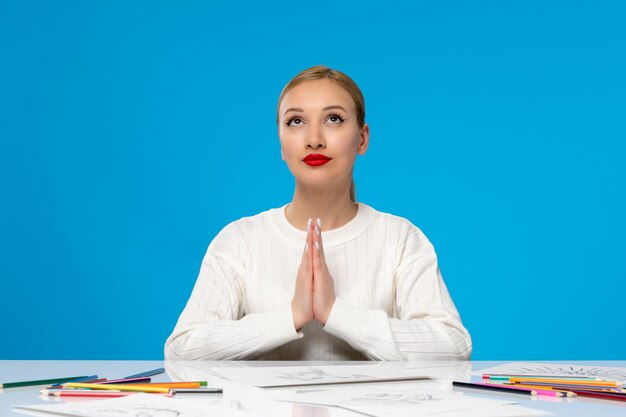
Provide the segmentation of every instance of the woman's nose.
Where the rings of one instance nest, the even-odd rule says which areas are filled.
[[[313,125],[309,130],[307,137],[307,142],[306,147],[310,149],[317,149],[325,147],[325,141],[323,135],[322,129]]]

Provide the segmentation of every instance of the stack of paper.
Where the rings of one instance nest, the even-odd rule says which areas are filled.
[[[224,387],[224,393],[246,401],[255,410],[272,410],[276,401],[312,406],[323,406],[330,410],[344,410],[377,417],[395,417],[436,415],[442,417],[500,416],[504,417],[541,415],[550,413],[520,406],[512,399],[495,400],[451,391],[451,380],[429,378],[422,368],[390,369],[384,366],[348,365],[329,366],[270,367],[256,368],[219,368],[212,371],[230,380]]]
[[[505,396],[495,400],[493,396],[468,394],[452,390],[451,381],[461,375],[468,380],[470,370],[466,365],[453,369],[431,364],[431,367],[394,363],[390,364],[373,362],[369,364],[323,366],[257,367],[214,367],[208,371],[213,377],[213,383],[220,383],[224,390],[223,397],[211,399],[183,399],[141,394],[115,399],[84,402],[19,407],[14,410],[38,416],[101,417],[140,416],[145,417],[206,417],[210,416],[237,417],[265,416],[270,417],[318,416],[331,417],[353,417],[357,416],[384,417],[432,416],[443,417],[506,417],[535,416],[549,413],[521,406],[517,398]],[[194,366],[193,373],[201,371]]]

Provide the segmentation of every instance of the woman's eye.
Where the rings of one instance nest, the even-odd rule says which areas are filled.
[[[331,123],[336,124],[343,122],[344,120],[341,116],[337,115],[330,115],[328,118],[328,119]]]
[[[303,122],[301,118],[297,117],[292,117],[294,118],[290,118],[286,123],[287,126],[295,125],[299,125]]]

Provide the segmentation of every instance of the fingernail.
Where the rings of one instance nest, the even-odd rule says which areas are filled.
[[[317,218],[317,223],[319,228],[321,229],[321,227],[322,227],[320,218]]]
[[[308,233],[310,229],[312,223],[312,219],[310,217],[307,222],[306,232]]]
[[[305,252],[308,251],[308,243],[306,243],[305,246]]]
[[[319,252],[319,245],[317,241],[314,242],[317,252],[318,250]]]

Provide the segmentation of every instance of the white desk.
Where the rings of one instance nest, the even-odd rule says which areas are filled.
[[[208,371],[211,367],[278,366],[356,364],[357,362],[282,362],[256,361],[232,362],[172,362],[164,363],[160,361],[0,361],[0,382],[31,380],[78,375],[90,375],[94,374],[112,379],[161,367],[167,368],[167,373],[153,378],[153,382],[175,380],[207,380],[211,384],[219,385],[220,381]],[[534,399],[524,396],[514,396],[515,401],[525,406],[552,412],[554,416],[580,417],[584,416],[607,417],[626,417],[626,403],[580,397],[561,401]],[[223,399],[221,395],[215,395],[215,402],[222,404],[234,404],[235,407],[253,409],[271,417],[277,417],[285,415],[302,417],[319,416],[332,416],[333,412],[325,412],[324,408],[284,403],[260,409],[255,401],[248,398],[239,398],[227,391]],[[38,397],[38,391],[43,387],[30,387],[0,390],[0,417],[15,417],[24,415],[13,411],[12,407],[18,405],[46,404],[57,400],[49,400]],[[471,362],[451,362],[440,368],[443,375],[434,375],[468,380],[471,372],[494,366],[506,362],[475,361]],[[585,365],[626,367],[626,361],[565,361],[564,363],[572,363]],[[473,395],[501,399],[512,399],[510,394],[465,391],[466,395]],[[380,366],[425,366],[425,363],[411,362],[382,362]],[[414,381],[405,384],[419,383]]]

